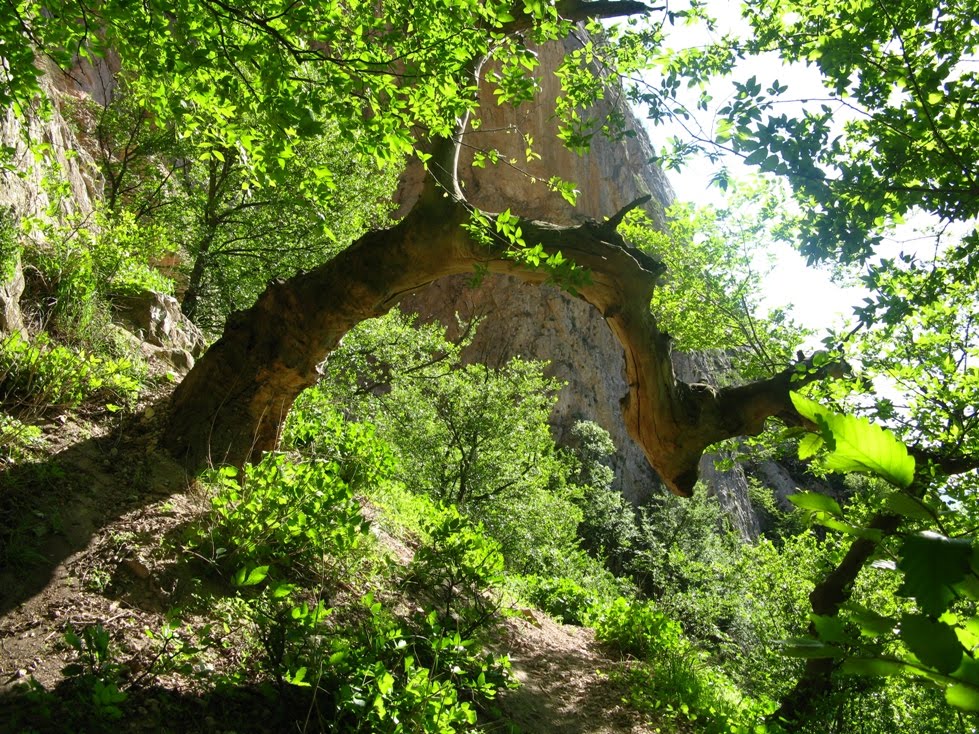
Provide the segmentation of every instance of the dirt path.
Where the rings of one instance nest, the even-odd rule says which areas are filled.
[[[509,618],[497,650],[509,653],[515,675],[521,684],[520,688],[507,692],[500,703],[505,716],[525,734],[650,734],[656,730],[643,724],[636,713],[621,704],[623,693],[609,677],[621,664],[608,658],[596,641],[592,630],[559,624],[539,611],[527,610],[522,617]]]

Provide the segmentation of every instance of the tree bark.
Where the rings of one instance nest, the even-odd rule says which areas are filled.
[[[463,226],[470,221],[470,209],[432,186],[404,220],[391,229],[369,233],[345,251],[312,272],[270,284],[252,308],[231,315],[221,339],[203,356],[174,393],[164,444],[192,473],[212,464],[241,464],[276,446],[282,422],[298,394],[321,376],[317,368],[354,325],[387,312],[406,294],[444,276],[473,271],[477,266],[539,284],[550,280],[547,270],[527,268],[506,256],[507,244],[501,241],[488,245],[475,242]],[[590,272],[590,281],[579,288],[579,296],[598,309],[624,348],[628,391],[621,402],[627,428],[667,486],[678,495],[690,495],[697,477],[697,464],[706,447],[727,437],[760,433],[767,416],[796,415],[789,399],[791,368],[766,381],[719,390],[678,381],[672,371],[670,337],[659,330],[648,304],[663,266],[628,246],[614,229],[621,213],[607,222],[562,227],[540,222],[520,222],[525,241],[562,254]]]

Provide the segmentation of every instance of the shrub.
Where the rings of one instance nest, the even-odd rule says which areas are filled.
[[[287,575],[303,579],[321,578],[328,564],[339,559],[359,544],[368,527],[350,486],[340,475],[342,469],[337,463],[316,460],[293,462],[281,453],[269,453],[258,464],[245,466],[242,483],[236,481],[237,471],[232,468],[219,469],[208,477],[218,488],[211,502],[212,511],[205,527],[198,530],[195,542],[202,547],[208,541],[212,557],[230,573],[236,573],[247,579],[256,568],[263,568],[274,578],[283,578]]]
[[[21,255],[21,246],[15,224],[12,210],[0,208],[0,284],[5,283],[12,278]]]
[[[430,598],[437,611],[440,624],[454,627],[465,636],[469,636],[487,623],[499,607],[498,597],[489,593],[491,587],[503,580],[503,559],[498,543],[484,534],[482,526],[473,524],[453,507],[444,508],[424,529],[429,540],[418,549],[406,573],[407,584],[421,591]]]
[[[161,226],[137,222],[134,215],[128,212],[117,212],[110,215],[100,215],[97,220],[97,232],[91,244],[91,249],[95,273],[99,280],[97,290],[104,295],[134,295],[148,290],[173,295],[175,283],[151,264],[174,248],[167,238],[166,230]]]
[[[126,359],[107,358],[53,343],[48,335],[42,332],[31,343],[18,333],[14,333],[0,340],[0,400],[7,404],[34,411],[71,408],[99,400],[127,404],[136,401],[145,374],[143,366]]]
[[[598,611],[593,625],[600,640],[610,644],[623,654],[639,659],[645,659],[668,650],[676,650],[681,648],[682,631],[680,625],[660,612],[649,602],[632,601],[619,597]]]
[[[128,694],[120,688],[121,665],[117,661],[110,644],[109,633],[100,624],[83,627],[80,634],[70,627],[64,634],[64,640],[75,653],[76,661],[65,666],[62,671],[70,681],[83,710],[98,719],[120,719],[123,715],[122,704],[128,699]]]
[[[0,412],[0,466],[19,460],[34,447],[41,443],[42,432],[38,427],[26,424],[6,413]]]
[[[338,468],[339,476],[357,492],[365,491],[376,486],[391,476],[396,468],[394,456],[387,444],[376,436],[374,425],[347,420],[335,408],[323,392],[314,389],[305,391],[296,402],[288,417],[283,434],[283,446],[294,449],[304,456],[323,462],[333,462]]]
[[[494,698],[500,689],[510,685],[509,664],[506,658],[480,654],[476,645],[453,628],[443,626],[435,613],[423,615],[408,633],[370,596],[364,602],[367,615],[359,628],[333,638],[321,679],[317,681],[319,690],[333,699],[336,717],[329,730],[349,732],[429,732],[443,734],[473,730],[477,717],[473,703]]]
[[[630,690],[629,700],[637,709],[658,711],[658,717],[693,723],[706,734],[744,734],[766,730],[761,721],[775,707],[766,699],[755,700],[744,696],[722,671],[710,664],[707,654],[700,651],[683,637],[680,625],[660,612],[649,602],[632,602],[620,597],[598,612],[594,625],[598,637],[635,660],[625,669],[624,678]]]
[[[28,284],[27,297],[41,309],[38,315],[47,326],[64,338],[77,343],[98,343],[102,338],[99,333],[109,321],[108,303],[112,295],[136,293],[145,290],[173,293],[173,282],[152,266],[153,260],[173,248],[162,229],[137,222],[132,214],[97,212],[88,218],[58,214],[58,223],[38,218],[25,220],[23,227],[26,233],[22,254]]]
[[[556,619],[567,624],[582,625],[586,624],[594,607],[599,603],[601,597],[593,591],[586,589],[571,579],[560,577],[545,577],[532,575],[523,578],[518,584],[521,594],[527,601]]]

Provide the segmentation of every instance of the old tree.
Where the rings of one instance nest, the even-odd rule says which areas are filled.
[[[48,0],[3,5],[0,101],[29,115],[42,73],[34,55],[69,70],[80,58],[115,62],[148,119],[193,140],[200,158],[235,156],[243,169],[242,190],[280,185],[298,146],[330,124],[355,153],[385,163],[416,156],[428,171],[420,198],[396,226],[371,232],[311,271],[270,283],[254,305],[229,317],[223,334],[174,392],[165,444],[192,471],[214,462],[243,463],[276,446],[282,423],[298,393],[318,380],[318,367],[351,328],[392,308],[404,294],[445,275],[478,272],[507,273],[533,283],[558,282],[599,310],[623,347],[629,392],[621,402],[628,429],[671,491],[690,494],[703,450],[724,438],[759,433],[770,416],[831,434],[829,419],[800,415],[789,393],[825,377],[834,360],[804,358],[761,380],[717,390],[677,380],[670,359],[671,343],[648,309],[664,267],[630,247],[616,230],[626,211],[608,212],[608,220],[566,227],[520,219],[520,201],[501,214],[477,210],[459,184],[460,149],[478,145],[478,86],[490,85],[501,102],[516,104],[535,100],[536,45],[578,33],[583,43],[558,72],[565,92],[558,105],[562,140],[578,151],[596,134],[623,134],[619,118],[589,114],[616,76],[640,79],[627,87],[654,120],[685,116],[677,93],[726,75],[745,57],[771,53],[818,68],[827,94],[794,116],[782,112],[787,88],[735,77],[729,101],[716,112],[716,130],[693,130],[674,153],[727,151],[788,180],[804,212],[800,228],[802,250],[812,259],[867,262],[887,227],[911,212],[931,213],[941,225],[974,219],[979,211],[975,22],[968,3],[858,0],[841,9],[833,2],[746,2],[744,11],[753,33],[748,40],[727,36],[696,52],[668,53],[662,43],[673,24],[702,13],[696,2],[683,11],[626,0],[322,2]],[[968,361],[974,347],[975,232],[950,244],[940,232],[934,258],[874,262],[864,281],[872,291],[856,329],[832,340],[850,350],[860,340],[863,359],[916,393],[906,406],[871,398],[869,411],[900,429],[918,461],[917,479],[903,490],[912,503],[934,498],[945,477],[972,471],[978,463],[974,376]],[[895,500],[859,529],[850,551],[812,596],[816,616],[837,615],[859,570],[903,521],[939,511]],[[960,675],[943,660],[938,673],[971,703],[979,702],[979,677],[972,668]],[[838,652],[814,655],[798,692],[827,685]],[[599,19],[642,18],[624,30],[602,30]],[[305,173],[310,182],[331,182],[329,166],[318,164]],[[921,661],[920,636],[910,632],[905,642]],[[972,532],[966,520],[960,528],[937,524],[944,534]],[[782,713],[791,716],[799,700],[788,699]],[[930,618],[905,629],[932,630]],[[581,23],[602,43],[584,38]],[[846,123],[833,121],[845,107]],[[571,194],[567,182],[550,182]],[[706,90],[697,105],[711,104]]]

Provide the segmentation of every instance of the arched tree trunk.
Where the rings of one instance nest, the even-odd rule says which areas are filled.
[[[164,445],[193,472],[213,463],[240,465],[275,447],[282,423],[297,394],[318,381],[318,366],[354,325],[387,312],[403,295],[444,276],[473,271],[476,265],[538,283],[549,280],[547,271],[529,269],[506,257],[506,242],[487,245],[475,242],[464,227],[470,220],[470,209],[433,186],[401,223],[391,229],[369,233],[345,251],[312,272],[270,284],[253,307],[229,317],[223,337],[203,356],[174,393]],[[539,222],[520,222],[525,241],[562,254],[590,272],[590,282],[579,288],[579,296],[599,310],[624,348],[629,391],[621,401],[627,428],[670,489],[685,496],[693,490],[699,458],[708,445],[731,436],[759,433],[767,416],[783,413],[794,415],[788,395],[792,369],[764,382],[721,390],[677,381],[671,364],[669,336],[659,331],[648,305],[662,266],[627,246],[614,229],[624,211],[605,224],[590,222],[570,229]]]

